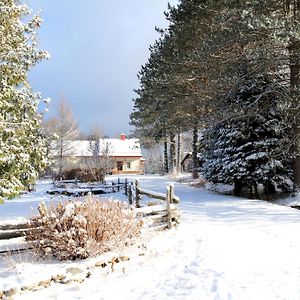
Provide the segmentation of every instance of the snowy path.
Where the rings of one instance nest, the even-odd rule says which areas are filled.
[[[260,201],[235,198],[230,196],[223,196],[185,185],[175,183],[175,193],[181,198],[182,222],[178,229],[162,233],[148,243],[146,256],[137,257],[124,265],[120,265],[114,273],[93,272],[91,277],[81,284],[63,285],[55,285],[48,289],[29,294],[19,296],[13,299],[96,299],[161,299],[230,300],[266,300],[281,299],[296,300],[300,299],[300,241],[298,237],[300,230],[300,212],[289,208],[274,205]],[[169,180],[161,177],[145,177],[140,178],[142,187],[159,192],[164,192]]]
[[[300,212],[290,208],[273,205],[262,201],[242,199],[212,193],[181,184],[175,184],[175,192],[181,199],[181,208],[183,216],[183,221],[178,231],[176,239],[177,258],[169,258],[175,263],[171,268],[178,276],[172,280],[168,278],[159,284],[168,286],[174,297],[180,299],[300,299],[300,288],[298,283],[300,279],[300,263],[299,259],[300,243],[298,236],[300,228]],[[165,188],[165,182],[146,181],[141,184],[150,189],[161,191]]]

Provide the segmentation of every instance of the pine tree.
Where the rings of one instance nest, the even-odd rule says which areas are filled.
[[[166,142],[168,140],[170,151],[170,157],[165,157],[166,166],[165,171],[169,170],[167,161],[171,170],[175,168],[174,140],[172,137],[179,134],[183,131],[194,130],[196,124],[200,124],[199,119],[210,110],[208,102],[203,101],[203,89],[200,88],[201,84],[200,77],[206,67],[200,69],[191,59],[191,54],[195,49],[190,45],[192,40],[194,45],[198,43],[191,38],[191,31],[192,26],[185,26],[181,20],[188,20],[194,15],[191,8],[186,16],[184,11],[179,18],[176,13],[178,11],[169,6],[170,13],[166,13],[168,20],[176,25],[166,30],[160,30],[162,37],[150,48],[151,52],[151,56],[139,74],[141,88],[137,91],[138,97],[134,100],[135,104],[134,111],[131,115],[132,124],[136,127],[135,133],[142,136],[153,136],[156,141],[165,140],[165,154],[168,146]],[[177,24],[180,24],[178,29]]]
[[[293,188],[293,180],[292,161],[290,155],[289,156],[292,130],[290,125],[285,123],[285,120],[277,106],[279,102],[280,88],[275,93],[273,84],[268,80],[260,78],[243,81],[244,83],[241,87],[228,97],[227,101],[230,105],[234,105],[235,109],[239,110],[239,116],[234,116],[220,122],[215,126],[210,128],[205,132],[202,143],[204,148],[203,157],[204,161],[203,168],[203,173],[206,179],[215,183],[234,184],[236,194],[240,194],[242,190],[246,188],[251,194],[254,189],[257,198],[258,196],[257,188],[259,184],[263,185],[265,194],[270,195],[275,194],[276,191],[286,193],[291,192]]]
[[[293,156],[293,168],[295,184],[300,185],[300,114],[299,110],[300,98],[300,25],[300,0],[280,0],[276,1],[270,0],[259,1],[255,0],[250,2],[244,1],[231,1],[230,3],[225,1],[218,1],[223,14],[220,14],[220,28],[227,28],[229,37],[231,41],[228,45],[232,50],[232,55],[225,50],[219,57],[223,72],[220,78],[224,82],[223,86],[227,85],[230,89],[237,84],[245,74],[254,76],[259,75],[272,77],[272,81],[287,88],[280,98],[279,103],[282,117],[286,118],[286,123],[292,124],[292,136],[291,140],[292,146],[289,156]],[[217,34],[216,46],[220,41]],[[225,106],[224,113],[226,115],[227,111]],[[229,40],[226,36],[224,41]]]
[[[36,29],[40,27],[42,21],[39,15],[34,16],[27,22],[23,21],[30,13],[28,7],[13,0],[1,0],[0,3],[0,75],[0,197],[11,197],[18,194],[22,190],[29,184],[34,183],[38,175],[39,170],[45,165],[45,156],[46,152],[44,135],[41,130],[41,116],[38,112],[38,106],[41,99],[40,95],[32,92],[31,88],[27,80],[28,73],[34,65],[43,59],[49,57],[45,51],[38,51],[37,46]]]
[[[181,0],[178,6],[169,7],[166,16],[170,23],[168,29],[160,30],[161,36],[159,41],[152,49],[150,59],[142,71],[140,79],[141,85],[139,96],[135,101],[135,111],[132,116],[140,134],[148,134],[165,139],[181,130],[194,132],[193,149],[197,148],[197,133],[200,128],[211,126],[216,122],[223,119],[233,121],[240,106],[229,106],[225,97],[243,86],[246,78],[269,78],[274,85],[269,85],[276,94],[278,88],[284,89],[274,106],[283,123],[292,125],[290,141],[293,146],[286,155],[294,157],[293,169],[295,182],[300,182],[299,122],[300,46],[299,1],[281,0],[276,1],[270,0],[234,1]],[[197,155],[194,149],[194,168],[197,169]],[[255,113],[253,106],[248,106],[249,113]]]

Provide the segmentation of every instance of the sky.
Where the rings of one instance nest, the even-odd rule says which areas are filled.
[[[44,22],[38,33],[40,42],[40,48],[49,51],[52,59],[42,62],[31,71],[29,79],[34,90],[41,92],[44,98],[50,97],[52,100],[47,114],[48,118],[55,115],[57,104],[62,94],[72,108],[74,116],[83,132],[87,132],[94,125],[100,126],[106,134],[112,137],[118,135],[123,132],[129,134],[132,129],[129,125],[129,115],[133,108],[134,89],[138,87],[137,73],[149,57],[149,46],[160,36],[155,30],[155,26],[163,28],[169,26],[163,12],[167,9],[168,2],[174,6],[178,0],[83,0],[62,0],[58,1],[48,0],[26,0],[33,12],[40,10]]]

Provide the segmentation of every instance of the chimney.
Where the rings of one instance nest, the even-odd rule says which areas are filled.
[[[121,134],[120,139],[123,141],[127,140],[126,139],[126,135],[125,134]]]

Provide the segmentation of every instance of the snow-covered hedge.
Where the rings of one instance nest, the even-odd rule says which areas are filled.
[[[113,248],[122,247],[132,243],[134,239],[140,234],[141,222],[136,221],[134,217],[134,213],[119,201],[102,201],[92,197],[88,197],[84,202],[76,201],[70,201],[65,204],[59,203],[56,207],[47,208],[44,202],[39,205],[39,215],[35,217],[31,220],[32,228],[26,235],[26,241],[32,245],[37,255],[41,257],[46,257],[51,256],[62,260],[73,259],[82,259],[108,251]]]

